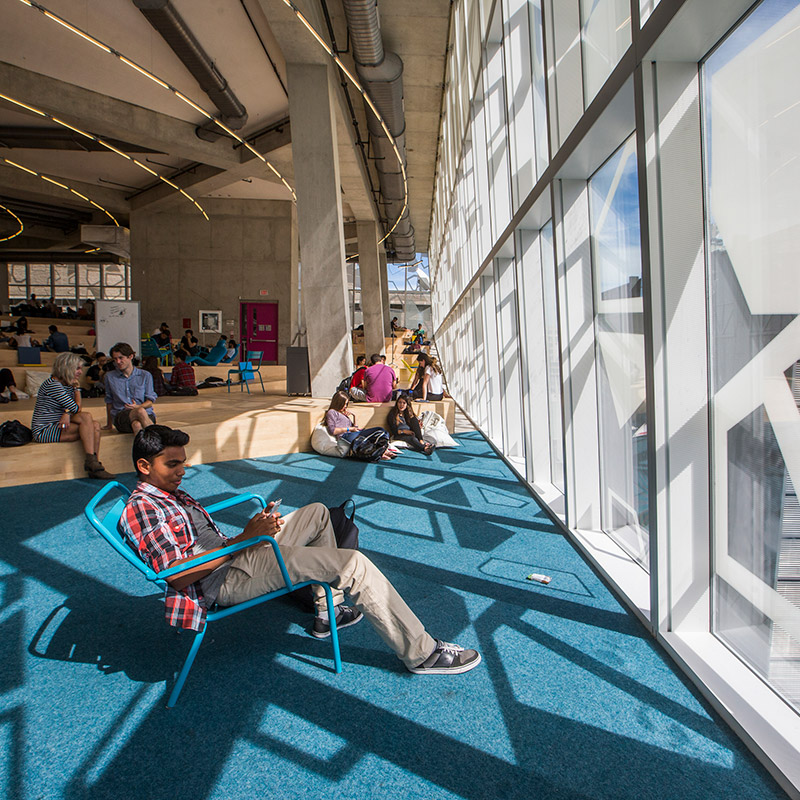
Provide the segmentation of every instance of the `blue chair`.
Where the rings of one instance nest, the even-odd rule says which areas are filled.
[[[278,545],[273,537],[262,535],[201,555],[190,563],[194,567],[215,559],[222,555],[231,554],[263,542],[269,542],[274,551],[285,585],[281,588],[256,598],[228,607],[215,606],[207,612],[206,626],[196,634],[188,654],[167,702],[167,707],[172,708],[177,701],[207,629],[208,624],[313,583],[321,585],[325,592],[330,623],[335,672],[340,673],[342,668],[332,593],[329,584],[319,581],[308,581],[293,583],[290,578]],[[178,566],[156,572],[147,565],[120,532],[118,526],[126,501],[130,494],[129,489],[117,481],[110,481],[90,500],[85,509],[85,515],[91,524],[119,555],[140,572],[145,578],[163,589],[167,586],[166,580],[185,570],[186,566]],[[256,494],[244,493],[208,506],[206,510],[212,513],[255,499],[263,510],[266,506],[264,499]],[[97,510],[98,506],[112,490],[117,490],[122,496],[100,517]]]
[[[263,351],[248,351],[246,354],[246,360],[240,363],[238,368],[229,370],[227,380],[228,393],[230,391],[232,380],[232,376],[239,376],[240,392],[245,386],[250,394],[249,381],[258,375],[264,394],[265,390],[262,376],[260,370],[263,357]]]
[[[186,364],[195,364],[205,366],[216,366],[222,359],[227,351],[227,347],[224,341],[218,341],[206,356],[191,356],[186,359]]]

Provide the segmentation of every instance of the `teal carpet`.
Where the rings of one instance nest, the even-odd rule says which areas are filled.
[[[81,509],[99,486],[87,479],[0,490],[0,797],[29,799],[248,798],[453,798],[766,799],[786,796],[678,674],[637,621],[620,606],[479,434],[459,435],[461,447],[426,457],[412,452],[378,466],[301,454],[200,466],[189,470],[184,487],[207,503],[246,489],[283,500],[283,512],[317,499],[332,505],[354,496],[363,549],[387,573],[433,635],[480,649],[485,661],[468,675],[441,677],[412,676],[364,623],[341,632],[344,673],[332,674],[330,644],[307,635],[310,618],[288,602],[275,601],[215,624],[208,633],[176,709],[165,710],[164,701],[191,639],[165,626],[160,597],[87,526]],[[235,508],[220,518],[232,530],[243,525],[246,513]],[[524,580],[533,571],[554,576],[547,588]]]

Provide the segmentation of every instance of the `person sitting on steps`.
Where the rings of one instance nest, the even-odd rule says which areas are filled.
[[[406,396],[402,394],[397,398],[395,405],[388,414],[387,423],[393,439],[403,441],[412,449],[430,456],[434,449],[434,445],[428,442],[424,442],[420,422]]]
[[[105,470],[98,457],[100,442],[100,426],[89,413],[81,410],[81,396],[78,384],[85,363],[80,355],[67,352],[58,355],[55,359],[51,376],[44,381],[39,389],[31,425],[34,441],[42,443],[73,442],[80,440],[85,452],[84,467],[90,478],[108,480],[116,477]]]
[[[114,426],[121,433],[136,433],[140,430],[153,424],[156,420],[153,405],[157,397],[154,389],[151,374],[133,366],[134,351],[128,343],[120,342],[111,347],[110,354],[116,368],[107,373],[105,379],[105,398],[107,414],[107,423],[104,429],[109,430]]]

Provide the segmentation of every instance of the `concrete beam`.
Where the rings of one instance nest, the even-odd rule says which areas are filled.
[[[199,198],[223,188],[245,178],[258,177],[280,185],[280,179],[250,151],[241,147],[242,162],[226,170],[200,164],[192,170],[172,179],[176,184],[193,196]],[[255,140],[252,145],[266,157],[287,180],[292,184],[291,153],[289,153],[288,168],[283,150],[291,142],[291,130],[287,119],[285,127],[280,131],[271,131]],[[186,199],[165,184],[160,183],[131,197],[131,208],[136,210],[147,207],[153,210],[174,207]]]
[[[0,191],[22,199],[38,202],[54,202],[90,212],[95,211],[93,207],[70,192],[34,176],[0,162]],[[130,212],[131,206],[123,192],[93,184],[70,180],[69,185],[115,214],[126,214]],[[14,161],[13,154],[9,152],[8,157]],[[174,194],[176,190],[169,189]]]
[[[222,139],[212,143],[199,139],[195,134],[195,124],[151,110],[0,61],[0,85],[6,94],[87,131],[104,137],[115,138],[177,157],[222,168],[234,166],[242,160],[239,152],[233,149],[229,139]],[[18,112],[20,107],[8,105]]]

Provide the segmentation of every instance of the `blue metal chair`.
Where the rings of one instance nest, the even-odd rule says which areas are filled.
[[[207,624],[201,631],[197,632],[183,666],[179,673],[166,705],[170,708],[175,706],[209,624],[213,622],[313,583],[321,585],[325,592],[330,623],[335,672],[340,673],[342,669],[332,592],[329,585],[321,581],[308,581],[293,583],[290,578],[278,545],[273,537],[262,535],[205,554],[191,561],[191,566],[195,567],[224,555],[231,554],[263,542],[269,542],[273,549],[285,584],[282,588],[230,607],[215,606],[207,612]],[[185,570],[186,566],[178,566],[156,572],[147,565],[119,531],[118,526],[130,490],[118,481],[110,481],[90,500],[85,509],[85,514],[90,523],[110,545],[148,580],[166,590],[167,580]],[[245,493],[211,505],[205,508],[210,514],[255,499],[263,509],[267,505],[261,496],[251,493]],[[100,517],[96,508],[114,488],[123,495]]]
[[[249,385],[249,381],[258,375],[264,394],[265,390],[262,376],[260,370],[263,357],[263,351],[247,351],[244,361],[240,362],[239,367],[228,371],[227,385],[229,393],[231,388],[232,380],[231,376],[239,375],[240,392],[246,386],[248,393],[250,393]]]

